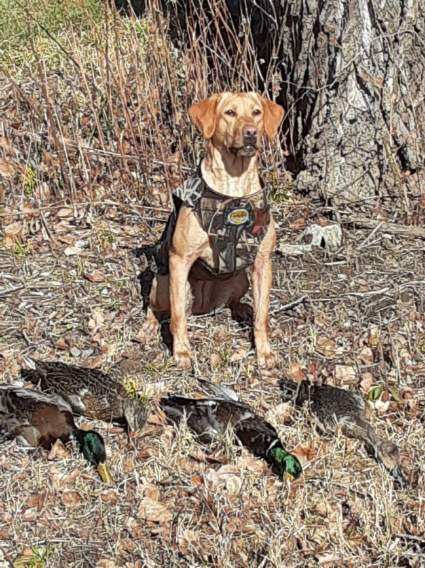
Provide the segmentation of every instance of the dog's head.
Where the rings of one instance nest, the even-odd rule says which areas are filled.
[[[210,140],[214,147],[225,149],[240,157],[252,157],[259,150],[263,135],[267,135],[270,139],[275,136],[284,116],[284,111],[281,106],[253,92],[243,93],[234,93],[227,92],[213,95],[207,99],[193,105],[189,108],[189,115],[191,119],[201,131],[206,140]]]

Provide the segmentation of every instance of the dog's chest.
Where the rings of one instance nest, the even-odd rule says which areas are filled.
[[[207,186],[201,178],[193,178],[176,191],[175,195],[184,205],[192,209],[202,228],[208,234],[210,246],[193,268],[193,272],[201,279],[208,279],[229,276],[253,264],[260,244],[266,233],[270,222],[270,207],[268,199],[268,192],[266,188],[245,197],[235,198],[217,193]]]

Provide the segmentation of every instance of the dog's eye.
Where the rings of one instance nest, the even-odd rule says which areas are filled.
[[[254,109],[252,113],[255,116],[257,116],[261,114],[261,110],[259,109]]]
[[[232,117],[236,116],[236,112],[235,111],[231,109],[227,109],[226,111],[223,112],[228,116],[231,116]]]

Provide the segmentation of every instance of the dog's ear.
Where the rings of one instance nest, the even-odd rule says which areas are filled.
[[[284,116],[284,111],[283,107],[274,102],[267,99],[261,96],[261,101],[263,109],[264,115],[264,124],[265,132],[269,139],[271,139],[275,136]]]
[[[217,119],[216,110],[220,95],[216,94],[191,106],[188,111],[191,120],[201,131],[205,139],[209,139],[213,136],[216,126],[216,117]]]

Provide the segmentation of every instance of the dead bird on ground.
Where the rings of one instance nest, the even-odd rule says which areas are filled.
[[[391,441],[377,434],[369,421],[369,408],[362,396],[357,393],[328,385],[317,385],[305,380],[298,383],[289,379],[280,379],[280,386],[285,400],[293,400],[296,406],[300,406],[308,401],[311,413],[319,429],[324,433],[334,434],[337,427],[341,427],[342,432],[349,437],[358,439],[365,442],[367,449],[378,462],[382,463],[399,485],[404,487],[406,480],[400,468],[400,457],[397,445]]]
[[[240,401],[236,393],[228,387],[224,387],[205,381],[200,381],[204,388],[214,396],[210,398],[197,399],[176,395],[170,395],[160,399],[160,406],[171,422],[177,423],[184,417],[189,427],[196,433],[201,441],[209,443],[219,435],[225,432],[228,426],[232,427],[238,441],[256,456],[264,459],[282,475],[286,474],[295,479],[301,475],[302,467],[297,457],[285,450],[274,427],[256,413],[246,404]]]
[[[0,390],[0,440],[15,438],[22,444],[33,447],[42,447],[48,450],[58,438],[65,443],[74,438],[81,452],[89,463],[96,467],[103,481],[109,483],[113,481],[106,463],[106,452],[103,438],[95,430],[87,431],[79,429],[75,424],[71,406],[58,395],[49,395],[30,389],[1,385]]]
[[[146,422],[147,410],[138,398],[130,396],[119,378],[96,369],[90,369],[58,362],[50,362],[34,361],[35,369],[21,369],[21,377],[37,386],[44,392],[60,394],[70,405],[74,413],[95,419],[125,423],[128,429],[134,431],[140,430]]]

